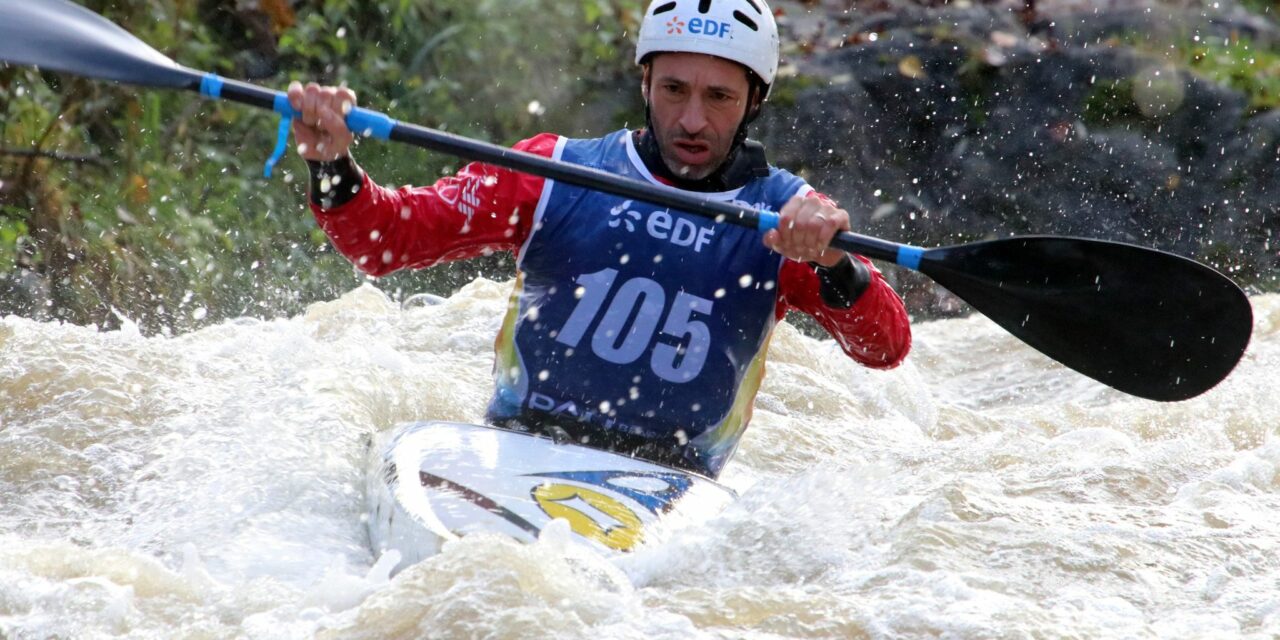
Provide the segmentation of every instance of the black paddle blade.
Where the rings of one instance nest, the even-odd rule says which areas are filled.
[[[65,0],[0,0],[0,61],[136,85],[189,89],[199,85],[201,74],[182,67],[110,21],[80,6]]]
[[[1226,377],[1244,354],[1252,329],[1252,311],[1247,296],[1232,281],[1207,266],[1173,254],[1126,244],[1077,238],[1029,236],[926,250],[919,269],[1033,348],[1083,374],[1126,393],[1155,401],[1183,401],[1207,391]]]

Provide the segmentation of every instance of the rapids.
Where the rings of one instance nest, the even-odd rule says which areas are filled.
[[[480,420],[490,389],[491,347],[511,284],[477,280],[440,305],[404,309],[368,284],[292,319],[242,319],[175,336],[144,336],[132,325],[112,331],[11,317],[0,320],[0,638],[913,638],[936,637],[1139,638],[1276,637],[1280,625],[1280,295],[1256,296],[1254,338],[1240,367],[1223,385],[1187,403],[1159,404],[1126,397],[1057,366],[980,317],[916,324],[914,351],[904,366],[890,372],[867,371],[841,355],[833,342],[812,340],[784,323],[775,336],[752,427],[721,480],[742,494],[726,511],[681,532],[674,541],[610,561],[572,547],[555,527],[533,546],[480,535],[450,544],[442,554],[390,578],[368,549],[363,519],[364,448],[368,433],[414,419]]]

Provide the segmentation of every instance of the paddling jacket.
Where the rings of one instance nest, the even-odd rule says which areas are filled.
[[[507,250],[516,252],[518,270],[515,288],[496,342],[495,388],[486,419],[495,424],[569,436],[590,446],[621,450],[716,477],[742,437],[764,374],[764,358],[775,323],[791,308],[812,315],[853,359],[874,369],[898,366],[910,348],[910,331],[903,303],[869,262],[857,256],[871,273],[871,282],[851,306],[836,309],[824,302],[814,267],[786,259],[762,245],[761,232],[476,162],[429,187],[386,189],[364,175],[351,200],[330,209],[312,203],[318,221],[337,249],[366,273],[377,275]],[[630,132],[622,130],[599,139],[570,139],[546,133],[519,143],[516,149],[658,184],[639,156]],[[767,176],[753,179],[737,190],[699,195],[777,212],[793,195],[820,197],[800,178],[771,166]]]

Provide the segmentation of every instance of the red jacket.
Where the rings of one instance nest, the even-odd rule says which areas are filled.
[[[453,177],[442,178],[432,186],[392,189],[376,185],[366,174],[355,199],[328,210],[311,204],[317,220],[337,250],[370,275],[382,276],[403,268],[422,268],[445,262],[505,251],[518,252],[530,230],[533,213],[543,192],[544,178],[490,165],[472,162]],[[860,257],[872,270],[872,283],[850,309],[831,309],[821,300],[818,277],[808,264],[787,260],[782,268],[777,289],[779,320],[791,309],[812,315],[837,341],[848,356],[871,368],[893,368],[902,362],[911,347],[911,332],[904,304],[871,263]],[[516,144],[515,149],[551,158],[558,136],[542,134]]]

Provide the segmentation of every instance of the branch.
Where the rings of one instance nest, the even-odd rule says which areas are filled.
[[[0,148],[0,156],[8,156],[24,158],[45,158],[63,162],[72,162],[80,164],[90,164],[101,167],[106,167],[108,163],[98,156],[69,154],[53,151]]]

